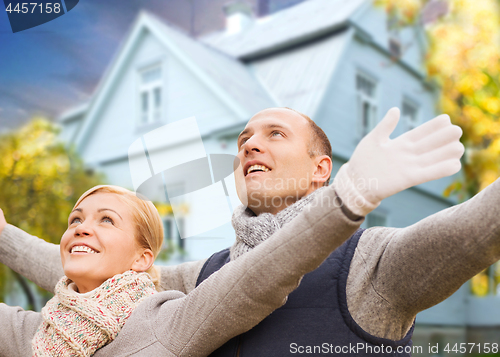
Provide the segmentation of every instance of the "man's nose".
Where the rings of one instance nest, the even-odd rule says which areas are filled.
[[[252,137],[247,140],[244,144],[245,154],[247,154],[247,155],[251,152],[261,152],[263,151],[263,147],[262,143],[260,139],[257,135],[253,135]]]

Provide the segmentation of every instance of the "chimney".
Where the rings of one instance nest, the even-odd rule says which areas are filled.
[[[252,8],[250,4],[243,0],[236,0],[231,2],[224,5],[224,10],[226,17],[226,32],[229,34],[233,34],[238,33],[246,29],[253,21],[253,13]]]

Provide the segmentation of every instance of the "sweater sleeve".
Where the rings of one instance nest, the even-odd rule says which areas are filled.
[[[402,339],[410,328],[417,313],[443,301],[457,290],[469,279],[500,259],[500,222],[498,218],[500,209],[500,178],[494,183],[466,202],[449,208],[430,216],[408,227],[402,229],[377,227],[365,231],[362,235],[351,264],[347,285],[348,308],[356,322],[366,331],[376,336],[396,340]]]
[[[0,262],[6,265],[18,273],[24,276],[42,288],[53,293],[55,285],[64,274],[60,257],[59,246],[47,242],[41,239],[31,235],[16,227],[9,224],[3,230],[0,235]]]
[[[247,331],[284,303],[288,294],[297,287],[303,275],[319,266],[335,248],[339,246],[357,230],[364,219],[353,221],[344,212],[333,187],[329,187],[316,197],[309,207],[267,240],[249,252],[222,267],[219,271],[213,274],[189,294],[182,298],[170,301],[152,308],[154,329],[158,339],[166,349],[180,356],[205,356],[233,337]]]
[[[198,276],[206,260],[207,259],[192,262],[188,262],[173,266],[157,266],[160,271],[160,285],[163,290],[177,290],[187,294],[195,288]]]
[[[0,336],[0,356],[5,357],[13,357],[32,356],[31,342],[38,328],[42,322],[42,317],[40,313],[29,311],[25,311],[19,307],[13,307],[0,303],[0,327],[1,331]]]

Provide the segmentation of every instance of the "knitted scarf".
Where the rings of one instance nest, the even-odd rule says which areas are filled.
[[[232,217],[232,225],[236,234],[236,240],[230,249],[230,259],[233,260],[252,249],[266,240],[285,224],[289,222],[307,207],[320,192],[328,187],[324,186],[303,197],[291,205],[274,215],[270,213],[262,213],[257,216],[249,208],[242,205],[238,206],[234,211]]]
[[[34,356],[91,356],[96,350],[112,341],[117,335],[132,312],[139,303],[156,292],[154,285],[148,274],[129,271],[119,274],[107,280],[97,288],[88,293],[80,294],[76,291],[76,286],[68,277],[63,277],[56,286],[55,295],[42,310],[43,322],[37,331],[32,343]]]

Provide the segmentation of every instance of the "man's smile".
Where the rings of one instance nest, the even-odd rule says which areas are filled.
[[[256,160],[251,160],[244,165],[244,167],[243,171],[245,176],[258,174],[259,173],[263,173],[271,171],[271,168],[270,168],[266,165],[260,161]]]

